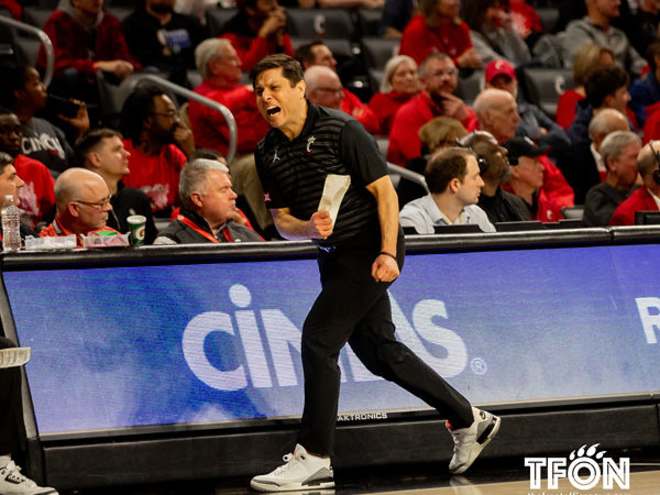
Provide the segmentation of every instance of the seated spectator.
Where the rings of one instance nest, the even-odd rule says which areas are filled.
[[[0,204],[4,202],[5,196],[10,195],[14,197],[14,204],[18,204],[19,200],[20,189],[24,186],[24,182],[18,174],[14,166],[14,161],[12,157],[6,153],[0,151]],[[34,233],[25,224],[21,224],[21,237]],[[1,241],[2,227],[0,221],[0,239]],[[0,447],[2,438],[0,430]],[[2,411],[0,408],[0,418],[2,415]]]
[[[399,50],[399,54],[411,56],[419,65],[433,53],[443,53],[448,55],[456,66],[460,68],[478,68],[482,67],[482,61],[473,45],[469,26],[459,17],[460,7],[460,0],[419,0],[417,3],[418,13],[414,15],[403,31]]]
[[[660,102],[660,41],[656,41],[648,46],[647,54],[647,60],[650,70],[648,74],[634,82],[630,91],[631,101],[631,105],[640,126],[644,126],[646,121],[648,108]]]
[[[513,65],[518,66],[529,63],[532,58],[529,50],[523,38],[519,35],[514,27],[511,15],[505,9],[508,5],[508,0],[469,0],[463,3],[463,17],[471,30],[470,34],[474,46],[479,56],[484,64],[500,59],[504,59]]]
[[[130,51],[140,62],[145,69],[153,68],[168,75],[171,82],[188,87],[187,70],[194,68],[194,48],[207,37],[198,19],[192,16],[181,14],[174,11],[175,0],[141,0],[135,9],[122,23],[123,31]]]
[[[217,161],[206,159],[196,159],[186,166],[181,175],[179,188],[182,207],[177,219],[158,235],[155,244],[221,243],[228,242],[259,242],[263,240],[259,235],[246,225],[235,203],[237,194],[232,190],[228,167]]]
[[[340,109],[344,112],[350,115],[364,126],[367,131],[373,134],[377,134],[380,128],[380,124],[378,118],[368,105],[364,103],[354,94],[345,88],[342,88],[342,97],[340,105]],[[336,72],[336,67],[337,63],[331,50],[321,41],[315,41],[297,48],[296,55],[304,70],[315,65],[325,66]]]
[[[660,24],[660,3],[656,0],[638,0],[637,3],[638,8],[635,14],[631,16],[631,20],[630,24],[634,28],[627,31],[631,43],[640,54],[645,54],[647,49],[651,43],[658,41],[658,28]]]
[[[586,97],[585,86],[589,74],[600,67],[611,66],[615,64],[613,52],[608,48],[602,47],[590,42],[588,42],[576,52],[572,68],[575,87],[564,91],[559,97],[556,113],[556,121],[562,128],[567,129],[572,125],[576,115],[577,103]]]
[[[380,30],[386,39],[400,39],[406,26],[410,21],[415,9],[416,0],[385,0],[382,14]]]
[[[623,201],[629,197],[636,185],[638,175],[637,158],[641,149],[641,139],[635,134],[628,131],[617,131],[607,135],[600,148],[600,153],[607,169],[607,173],[605,181],[589,190],[586,196],[583,221],[586,226],[607,226],[615,210]]]
[[[517,108],[521,121],[517,131],[518,136],[527,137],[536,142],[553,150],[560,150],[570,146],[570,141],[564,130],[554,122],[537,106],[527,102],[518,93],[518,83],[514,67],[508,62],[504,60],[496,60],[489,63],[485,69],[485,87],[499,89],[509,92],[517,101]]]
[[[129,175],[122,180],[127,187],[140,188],[150,199],[152,210],[156,216],[168,216],[178,197],[179,174],[186,162],[186,154],[181,150],[185,150],[190,154],[193,150],[191,131],[181,123],[175,106],[170,97],[159,88],[149,85],[143,85],[137,87],[124,103],[121,115],[121,131],[125,139],[125,148],[130,153],[129,162]]]
[[[542,159],[546,150],[537,146],[528,138],[515,137],[504,144],[508,152],[507,157],[511,166],[511,175],[505,188],[523,200],[531,213],[532,218],[542,222],[557,221],[561,216],[561,208],[573,205],[573,194],[569,195],[568,201],[564,201],[562,197],[555,194],[550,194],[543,188],[546,174],[545,167]]]
[[[82,235],[96,234],[101,235],[119,235],[117,231],[107,226],[108,215],[112,208],[110,201],[110,192],[103,178],[94,172],[84,169],[74,167],[62,173],[55,182],[56,214],[55,220],[39,233],[40,237],[54,237],[76,235],[79,246],[82,246]]]
[[[525,40],[528,46],[533,46],[538,39],[544,32],[544,28],[539,15],[533,6],[528,4],[525,0],[510,0],[509,5],[513,28],[522,39]]]
[[[637,166],[642,182],[642,186],[637,189],[625,200],[616,208],[610,220],[610,225],[635,225],[635,212],[642,211],[656,211],[660,210],[660,142],[656,141],[652,141],[643,147],[637,158]]]
[[[476,129],[477,121],[475,112],[459,98],[453,94],[458,86],[458,71],[450,57],[444,54],[433,53],[420,65],[419,75],[423,90],[402,106],[395,115],[389,137],[389,143],[387,155],[388,161],[404,166],[410,160],[421,155],[421,150],[418,131],[425,123],[438,116],[444,116],[456,119],[469,131]]]
[[[499,89],[494,89],[486,89],[479,94],[474,103],[474,108],[477,117],[480,130],[488,132],[495,138],[498,143],[503,144],[514,137],[521,122],[519,114],[516,100],[510,92]]]
[[[481,174],[484,184],[479,197],[478,206],[485,211],[491,223],[519,221],[527,221],[531,219],[531,213],[522,199],[502,189],[502,185],[507,182],[511,174],[511,168],[506,156],[507,150],[498,144],[494,137],[488,132],[478,131],[470,134],[461,140],[460,144],[471,149],[482,161]]]
[[[452,147],[439,151],[431,157],[425,171],[426,182],[429,189],[429,194],[406,204],[400,214],[400,223],[402,227],[413,227],[418,234],[433,234],[436,226],[476,224],[483,232],[494,232],[495,230],[484,211],[476,205],[484,183],[480,175],[480,171],[476,156],[471,152],[463,148]]]
[[[18,196],[19,200],[17,204],[23,212],[22,221],[33,230],[39,222],[44,221],[48,222],[52,219],[55,204],[54,191],[54,181],[48,169],[40,162],[23,155],[21,147],[22,135],[20,122],[15,114],[0,112],[0,151],[9,155],[13,160],[13,164],[19,177],[25,182],[24,186],[19,189]]]
[[[269,54],[282,53],[293,56],[293,49],[290,37],[286,32],[286,14],[284,9],[278,4],[277,0],[236,0],[238,12],[235,16],[228,20],[224,27],[222,37],[227,39],[231,42],[239,56],[244,71],[250,71],[257,62]]]
[[[405,55],[400,55],[392,58],[386,63],[380,87],[380,91],[373,95],[368,105],[379,121],[379,134],[388,135],[395,115],[399,108],[411,98],[422,90],[417,71],[417,65],[413,59]]]
[[[608,0],[586,0],[587,14],[583,19],[571,21],[566,29],[562,44],[563,60],[568,68],[574,61],[576,52],[587,42],[592,42],[600,46],[609,48],[613,53],[617,64],[635,74],[640,74],[646,63],[630,43],[628,38],[623,31],[613,26],[612,22],[620,15],[619,7],[621,2]]]
[[[264,229],[272,224],[272,218],[266,209],[263,199],[263,190],[257,174],[253,153],[257,144],[265,135],[269,128],[268,124],[259,114],[254,93],[250,86],[240,84],[241,72],[240,60],[233,46],[225,39],[209,39],[201,43],[196,50],[196,63],[204,82],[193,90],[199,94],[224,105],[231,111],[236,121],[237,135],[236,156],[229,165],[237,193],[245,197],[260,227]],[[213,150],[225,156],[228,151],[230,135],[227,123],[223,116],[213,109],[190,99],[188,110],[188,114],[197,147]]]
[[[421,155],[407,162],[406,167],[412,171],[423,175],[426,169],[427,162],[434,153],[445,148],[456,146],[460,139],[467,135],[467,132],[460,122],[448,117],[435,117],[420,128],[418,134],[421,144]],[[400,210],[406,204],[411,201],[427,194],[427,190],[421,185],[405,178],[401,177],[397,189]]]
[[[27,66],[12,66],[1,67],[2,75],[0,79],[0,104],[7,110],[17,115],[21,123],[22,139],[22,154],[41,162],[48,167],[54,177],[67,168],[73,157],[73,151],[61,129],[55,126],[47,120],[34,116],[45,108],[47,100],[46,88],[35,68]],[[84,132],[89,126],[89,121],[84,107],[80,107],[79,115],[69,120],[71,124],[78,127],[79,132]]]
[[[616,110],[607,108],[601,111],[592,118],[588,130],[590,140],[576,145],[571,153],[558,162],[559,167],[574,191],[576,204],[584,204],[585,198],[589,189],[603,181],[606,176],[606,169],[599,151],[601,144],[607,135],[616,131],[630,131],[628,121],[623,114]]]
[[[517,104],[512,94],[507,91],[496,89],[485,89],[475,100],[475,109],[479,122],[479,128],[493,135],[498,143],[503,145],[515,136],[521,120],[517,111]],[[545,155],[539,158],[543,166],[544,172],[543,193],[554,200],[551,203],[555,208],[541,210],[539,217],[546,221],[555,221],[559,219],[561,214],[561,207],[573,206],[574,202],[573,192],[558,167]]]
[[[20,367],[0,368],[0,493],[22,495],[57,495],[57,491],[53,488],[39,486],[32,480],[21,473],[21,469],[12,459],[12,455],[20,454],[22,441],[21,434],[23,418],[22,401],[22,380]],[[12,341],[0,335],[0,352],[17,347]],[[1,183],[4,173],[0,177]],[[0,189],[4,189],[1,184]]]
[[[601,67],[592,72],[587,80],[585,87],[586,99],[578,102],[576,118],[567,132],[574,146],[589,141],[588,126],[593,116],[605,108],[612,108],[633,119],[631,127],[633,130],[637,127],[633,113],[629,113],[627,105],[630,100],[628,89],[629,78],[626,72],[618,66]]]
[[[129,153],[125,149],[121,134],[111,129],[95,129],[90,131],[79,140],[76,145],[76,153],[80,165],[96,173],[103,178],[110,192],[110,202],[112,207],[107,222],[108,226],[122,233],[129,233],[129,228],[126,218],[132,215],[141,215],[146,217],[145,234],[145,244],[152,244],[157,234],[149,199],[141,190],[125,187],[121,181],[129,172]]]
[[[103,0],[62,0],[57,8],[51,15],[43,28],[53,43],[55,59],[55,78],[51,90],[57,94],[68,97],[75,96],[87,102],[97,102],[95,71],[99,70],[112,77],[116,81],[120,81],[141,67],[130,53],[119,20],[111,14],[103,11]],[[45,66],[45,52],[42,48],[39,54],[39,67]]]

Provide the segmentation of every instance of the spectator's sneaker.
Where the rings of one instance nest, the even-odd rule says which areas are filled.
[[[295,448],[293,454],[288,454],[283,457],[284,463],[269,474],[256,476],[251,481],[251,488],[259,491],[270,492],[276,492],[300,490],[314,490],[334,488],[333,470],[329,458],[324,458],[309,454],[304,447],[298,444]]]
[[[53,488],[47,487],[40,487],[33,481],[20,473],[20,467],[16,466],[14,462],[10,461],[8,465],[0,469],[0,494],[5,495],[57,495],[58,492]]]
[[[473,463],[482,451],[498,432],[502,419],[490,413],[474,407],[472,409],[474,420],[471,426],[460,429],[452,429],[448,423],[447,427],[453,438],[454,444],[453,455],[449,465],[449,471],[453,474],[459,474],[465,472]]]

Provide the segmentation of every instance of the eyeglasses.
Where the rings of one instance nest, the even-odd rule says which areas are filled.
[[[457,75],[458,71],[457,69],[449,69],[445,70],[439,70],[434,72],[430,74],[431,77],[452,76],[453,76]]]
[[[96,202],[92,202],[77,200],[76,200],[71,201],[77,203],[99,210],[104,210],[109,204],[110,206],[111,201],[110,197],[108,197]]]
[[[162,112],[151,112],[151,115],[168,117],[169,118],[176,118],[177,116],[177,112],[174,110],[170,110],[172,111]]]
[[[328,93],[332,93],[336,95],[343,95],[343,88],[339,88],[321,87],[317,87],[316,89],[320,91],[323,91]]]

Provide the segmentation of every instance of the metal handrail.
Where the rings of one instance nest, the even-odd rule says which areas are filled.
[[[196,101],[201,104],[214,109],[221,113],[228,125],[230,136],[228,150],[226,158],[227,162],[231,162],[235,156],[237,141],[237,130],[235,118],[229,109],[216,101],[210,99],[171,82],[161,77],[151,74],[141,75],[141,79],[146,79],[174,93]]]
[[[6,24],[20,30],[27,32],[38,37],[44,47],[46,55],[46,70],[44,76],[43,81],[46,86],[49,86],[53,78],[55,57],[54,54],[54,50],[52,42],[48,35],[42,30],[31,25],[13,19],[4,15],[0,15],[0,24]]]
[[[421,186],[428,192],[428,187],[424,176],[420,174],[407,169],[398,165],[388,162],[387,161],[388,173],[395,174],[399,175],[411,181],[412,182]]]

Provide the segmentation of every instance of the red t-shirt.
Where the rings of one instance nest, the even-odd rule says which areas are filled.
[[[407,162],[421,155],[421,144],[418,134],[420,128],[429,121],[435,117],[443,115],[444,111],[435,104],[427,92],[423,91],[412,98],[399,109],[394,118],[389,137],[389,143],[387,155],[387,161],[406,167]],[[475,130],[478,124],[476,115],[473,109],[466,105],[467,117],[461,122],[468,132]]]
[[[178,203],[178,188],[180,172],[187,160],[183,152],[174,144],[170,144],[163,147],[159,155],[147,155],[133,145],[131,140],[127,139],[123,141],[126,149],[130,154],[129,161],[130,174],[121,180],[126,187],[141,189],[150,199],[152,209],[154,213],[164,210]]]
[[[19,206],[27,215],[33,228],[51,212],[55,205],[54,186],[54,180],[49,170],[43,163],[23,155],[18,155],[13,162],[18,176],[25,182],[24,186],[18,190]]]
[[[559,98],[556,113],[556,123],[565,129],[569,129],[575,119],[577,103],[585,98],[585,96],[572,89],[562,92]]]
[[[379,134],[387,135],[390,131],[394,117],[399,108],[413,97],[416,94],[406,93],[400,93],[393,91],[386,93],[379,92],[373,95],[368,105],[379,121]]]
[[[362,124],[367,131],[372,134],[378,133],[379,129],[379,123],[378,119],[371,109],[354,94],[345,88],[342,89],[344,96],[340,104],[340,110],[346,113]]]
[[[241,61],[242,71],[250,71],[258,61],[268,55],[278,53],[283,53],[290,56],[294,54],[291,40],[288,34],[284,33],[282,36],[282,47],[277,46],[276,38],[272,37],[265,38],[248,34],[230,33],[226,33],[218,37],[228,39],[236,51]]]
[[[467,50],[473,46],[468,25],[460,19],[443,22],[439,27],[429,27],[423,15],[419,14],[411,19],[403,32],[398,54],[411,56],[419,64],[434,52],[445,53],[451,57],[456,65],[459,57]]]
[[[658,206],[646,187],[639,187],[625,200],[616,208],[610,220],[609,225],[635,225],[635,213],[638,211],[658,211]]]
[[[254,152],[257,144],[265,135],[270,128],[268,124],[261,116],[257,108],[254,92],[245,85],[237,85],[230,89],[217,88],[208,82],[204,82],[193,90],[197,93],[222,104],[231,111],[236,121],[237,129],[237,151],[240,155]],[[229,129],[223,116],[216,110],[201,104],[193,100],[189,101],[188,114],[197,147],[215,150],[226,156],[229,143]]]

